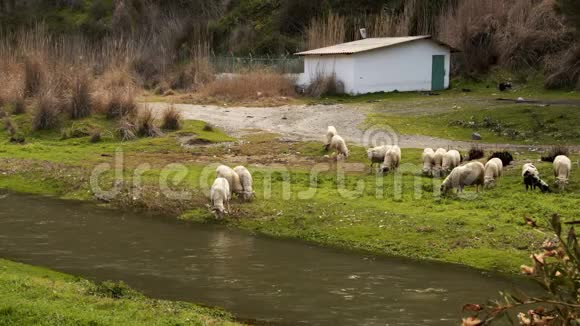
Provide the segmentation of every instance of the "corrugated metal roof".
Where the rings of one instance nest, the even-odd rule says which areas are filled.
[[[431,35],[425,35],[423,36],[395,37],[377,38],[369,38],[352,42],[344,43],[322,48],[297,53],[295,54],[301,56],[316,55],[352,54],[388,47],[404,43],[425,39],[432,39]],[[438,41],[432,40],[453,50],[450,46]]]

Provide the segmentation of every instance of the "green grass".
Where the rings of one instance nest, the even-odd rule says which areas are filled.
[[[98,284],[73,276],[56,272],[46,269],[0,259],[0,325],[145,325],[234,325],[232,316],[220,309],[205,308],[188,303],[149,299],[120,283],[107,282]]]
[[[150,169],[143,174],[142,184],[144,195],[136,199],[125,195],[111,205],[163,210],[169,214],[187,209],[182,218],[206,223],[215,221],[208,209],[206,193],[217,163],[242,164],[249,166],[254,175],[257,200],[252,203],[233,202],[232,217],[226,222],[241,228],[274,236],[300,239],[327,245],[359,250],[381,255],[392,255],[459,263],[479,268],[514,272],[549,234],[545,220],[553,213],[561,214],[565,220],[576,219],[580,212],[580,176],[573,171],[569,189],[564,193],[541,194],[537,192],[526,193],[521,181],[520,168],[524,160],[539,160],[540,152],[516,152],[517,165],[507,168],[498,188],[483,192],[472,199],[436,196],[440,181],[414,176],[421,168],[421,149],[403,149],[403,175],[396,179],[391,175],[383,178],[370,174],[364,148],[352,146],[346,172],[337,174],[335,164],[330,164],[320,143],[312,142],[293,143],[279,142],[278,135],[258,133],[246,136],[241,142],[226,146],[219,143],[235,140],[218,130],[204,131],[204,121],[185,122],[183,129],[158,138],[145,138],[127,142],[111,137],[92,145],[86,137],[62,140],[58,131],[29,134],[27,144],[21,146],[0,141],[0,187],[20,191],[79,199],[91,199],[93,195],[89,186],[89,174],[98,163],[114,163],[114,154],[117,149],[123,149],[124,168],[122,175],[127,186],[132,185],[136,167],[143,163],[150,163]],[[171,163],[180,163],[188,169],[188,175],[170,186],[193,191],[188,201],[176,202],[165,198],[160,192],[159,179],[163,171],[176,172],[175,167],[165,168]],[[192,134],[216,145],[189,149],[180,146],[178,138]],[[488,109],[500,112],[504,118],[517,120],[526,108],[514,106]],[[548,183],[554,183],[550,163],[537,163]],[[534,230],[523,224],[523,215],[537,218],[542,229]],[[96,116],[79,122],[112,128],[104,118]],[[311,182],[309,171],[312,167],[327,169]],[[104,174],[102,184],[113,184],[113,171]],[[404,117],[405,111],[396,107],[389,109]],[[580,157],[575,154],[570,157],[576,163]],[[25,129],[26,118],[18,122]],[[202,185],[200,180],[204,175],[208,178]],[[400,193],[395,184],[402,184]],[[478,109],[467,106],[472,113]],[[428,132],[436,133],[438,129],[432,128]],[[460,119],[460,114],[448,118]],[[267,180],[272,180],[270,191]]]
[[[577,127],[580,122],[580,107],[574,106],[557,105],[546,107],[524,104],[487,103],[487,105],[476,105],[466,102],[457,104],[445,103],[448,109],[444,110],[431,109],[425,105],[418,104],[414,107],[421,112],[417,114],[401,112],[401,110],[387,105],[383,108],[376,108],[374,113],[369,115],[366,124],[376,126],[388,126],[403,134],[413,134],[435,136],[440,138],[469,141],[473,132],[481,133],[484,142],[492,143],[541,144],[580,144],[580,132]]]

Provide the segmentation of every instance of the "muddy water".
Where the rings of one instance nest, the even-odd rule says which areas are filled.
[[[13,194],[9,194],[0,199],[0,257],[47,267],[97,280],[122,280],[149,296],[195,302],[224,308],[243,318],[250,318],[287,324],[344,325],[456,325],[462,304],[466,302],[480,302],[504,289],[512,287],[512,280],[504,277],[484,275],[480,272],[452,265],[418,262],[400,259],[373,258],[368,256],[312,246],[297,242],[275,240],[217,227],[193,225],[168,218],[151,217],[100,208],[87,204]]]

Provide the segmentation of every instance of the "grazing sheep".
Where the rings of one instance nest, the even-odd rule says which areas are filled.
[[[523,165],[522,172],[522,176],[524,180],[525,187],[527,192],[531,188],[535,190],[538,186],[543,193],[550,192],[549,185],[540,178],[539,172],[535,166],[531,163],[527,163]]]
[[[490,159],[495,158],[499,158],[502,162],[503,166],[507,166],[510,165],[513,160],[513,156],[510,152],[504,151],[502,152],[495,152],[488,158]]]
[[[502,174],[503,166],[502,161],[498,158],[493,158],[485,164],[484,187],[493,187],[496,185],[497,181]]]
[[[563,155],[558,155],[554,160],[553,165],[554,171],[554,175],[556,178],[556,183],[560,190],[564,190],[567,184],[568,184],[568,180],[570,175],[571,167],[571,160],[567,156]]]
[[[223,214],[227,214],[229,210],[229,202],[231,198],[231,194],[229,185],[228,181],[224,178],[219,177],[215,179],[210,191],[211,208],[214,213],[219,217],[223,216]]]
[[[436,177],[440,177],[441,175],[442,163],[443,157],[447,151],[446,150],[442,148],[438,148],[435,152],[434,157],[433,176]]]
[[[399,146],[395,145],[389,148],[386,153],[385,156],[383,163],[381,166],[381,170],[383,173],[387,173],[391,170],[395,170],[400,166],[401,158],[401,150]]]
[[[450,150],[443,155],[442,159],[442,163],[441,165],[443,174],[446,175],[451,172],[454,168],[460,165],[461,161],[461,157],[460,153],[456,150]]]
[[[392,147],[388,145],[384,145],[382,146],[378,146],[373,148],[367,149],[367,154],[368,158],[371,162],[371,172],[375,163],[380,163],[378,164],[383,163],[386,152]]]
[[[229,167],[224,165],[220,165],[216,170],[216,178],[225,178],[228,182],[230,191],[234,193],[239,195],[243,193],[243,188],[238,175],[234,170]]]
[[[251,201],[252,200],[254,195],[253,186],[253,179],[251,174],[248,169],[243,166],[238,166],[234,168],[234,172],[238,174],[243,190],[243,199],[247,201]]]
[[[484,185],[484,173],[485,169],[483,164],[479,162],[471,162],[461,166],[457,167],[453,169],[449,175],[443,182],[440,189],[443,194],[449,193],[453,188],[457,188],[458,192],[462,192],[464,187],[470,185],[476,186],[476,191],[479,192],[479,187]]]
[[[344,140],[341,136],[337,135],[334,135],[331,140],[330,144],[329,149],[332,150],[336,151],[337,155],[337,160],[339,156],[343,156],[344,158],[348,158],[349,154],[349,151],[346,144]]]
[[[336,128],[333,126],[328,126],[326,136],[327,141],[324,147],[326,152],[327,151],[328,151],[330,147],[332,139],[334,136],[338,135]]]
[[[422,171],[424,176],[432,176],[434,163],[434,159],[435,153],[433,149],[431,148],[425,148],[422,155],[423,167]]]

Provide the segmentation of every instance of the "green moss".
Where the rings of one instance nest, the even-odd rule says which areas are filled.
[[[200,325],[217,324],[224,325],[235,324],[231,315],[219,309],[204,308],[188,303],[149,299],[119,283],[106,282],[102,284],[96,284],[80,278],[40,268],[0,259],[0,319],[2,324],[11,325],[138,325],[148,324],[167,325],[189,324]]]

